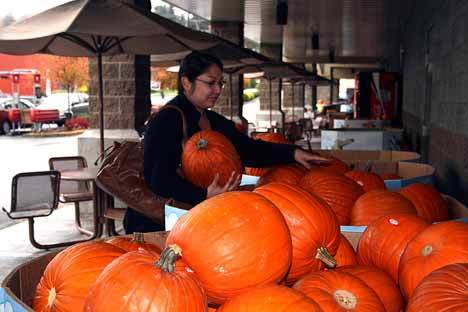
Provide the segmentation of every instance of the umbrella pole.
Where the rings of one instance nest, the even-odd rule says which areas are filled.
[[[229,73],[229,79],[230,93],[229,104],[230,118],[232,121],[233,115],[233,92],[232,77],[232,73]]]
[[[269,115],[270,129],[272,129],[272,81],[273,80],[269,79]]]
[[[285,132],[285,113],[282,108],[282,86],[282,81],[283,80],[279,79],[278,96],[278,109],[281,115],[281,132],[284,136]]]
[[[294,113],[295,107],[295,92],[294,87],[295,89],[295,84],[293,83],[291,83],[292,89],[292,121],[294,124],[295,118],[295,111]]]
[[[104,152],[104,106],[103,91],[103,87],[102,58],[102,54],[100,53],[99,52],[97,56],[98,60],[98,66],[99,88],[99,104],[100,102],[99,111],[99,118],[100,138],[100,152],[103,156]]]

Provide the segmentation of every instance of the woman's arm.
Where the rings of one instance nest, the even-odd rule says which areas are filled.
[[[328,162],[326,159],[308,152],[293,144],[280,144],[262,141],[260,140],[255,140],[240,132],[236,129],[233,122],[226,119],[222,122],[223,126],[223,130],[235,146],[239,153],[243,163],[245,166],[254,167],[264,167],[286,163],[299,162],[307,168],[309,168],[311,163],[324,163]]]

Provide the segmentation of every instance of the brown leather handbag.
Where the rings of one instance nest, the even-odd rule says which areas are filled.
[[[143,166],[144,152],[143,142],[125,141],[121,143],[117,142],[107,151],[107,155],[104,156],[97,175],[96,180],[97,186],[107,193],[117,198],[133,209],[151,219],[156,223],[163,224],[165,219],[164,212],[164,208],[167,203],[183,209],[191,209],[191,205],[166,198],[158,196],[147,186],[144,180]],[[177,106],[167,105],[163,109],[170,108],[178,110],[182,117],[184,138],[184,143],[187,137],[186,122],[182,111]]]

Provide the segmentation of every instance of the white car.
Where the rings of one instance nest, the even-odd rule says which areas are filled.
[[[85,93],[56,93],[46,97],[42,98],[41,103],[37,108],[44,109],[55,109],[59,110],[60,119],[58,123],[59,126],[62,126],[67,118],[73,117],[73,112],[72,108],[76,105],[88,102],[88,95]]]

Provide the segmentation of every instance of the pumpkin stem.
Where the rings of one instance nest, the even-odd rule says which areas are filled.
[[[55,287],[54,287],[50,289],[48,293],[48,301],[47,306],[52,309],[52,308],[54,305],[56,298],[57,295]]]
[[[175,267],[175,263],[182,255],[182,250],[178,245],[174,244],[165,248],[162,252],[160,258],[156,264],[163,272],[174,272]]]
[[[427,256],[431,254],[433,250],[433,247],[430,245],[425,245],[421,251],[421,253],[423,256]]]
[[[327,268],[334,268],[336,265],[337,264],[335,259],[333,258],[325,247],[319,247],[317,250],[317,252],[315,258],[318,259],[324,263]]]
[[[368,160],[366,163],[364,170],[364,171],[368,172],[372,172],[371,171],[373,164],[372,160]]]
[[[346,290],[336,290],[333,295],[336,301],[339,305],[345,309],[350,310],[355,309],[357,304],[357,300],[356,296],[352,293]]]
[[[208,143],[209,142],[205,139],[202,138],[198,140],[196,145],[198,150],[203,149],[205,149],[207,147]]]
[[[145,242],[144,237],[144,233],[136,232],[134,232],[133,235],[132,241],[138,243],[143,243]]]

